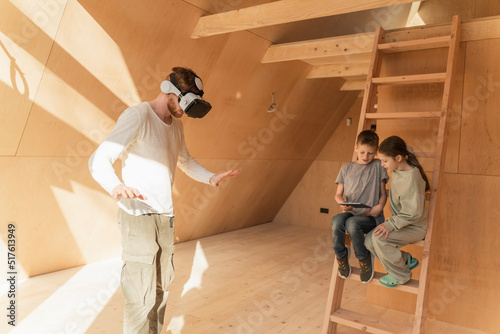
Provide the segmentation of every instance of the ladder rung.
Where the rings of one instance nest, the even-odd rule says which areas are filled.
[[[441,73],[437,73],[423,74],[400,76],[380,77],[372,78],[372,83],[380,85],[403,85],[418,84],[437,83],[444,82],[446,78],[446,73],[445,72]]]
[[[382,52],[387,53],[401,52],[421,50],[428,49],[449,47],[451,40],[451,34],[446,36],[436,37],[405,41],[387,43],[378,45],[378,49]]]
[[[341,324],[367,332],[384,334],[403,333],[411,333],[412,327],[410,326],[394,323],[373,317],[369,315],[356,312],[340,308],[331,314],[330,319],[333,322]]]
[[[410,244],[413,245],[420,246],[424,246],[424,240],[422,240],[418,241]]]
[[[419,286],[419,281],[417,280],[411,279],[409,282],[403,285],[398,285],[400,286],[393,288],[389,288],[392,290],[398,290],[407,292],[415,294],[418,294]],[[359,281],[360,279],[360,269],[355,267],[351,267],[352,271],[350,277],[349,275],[349,279],[353,279]],[[386,275],[385,273],[375,272],[372,281],[369,283],[375,283],[380,284],[379,282],[380,278],[381,278]]]
[[[420,118],[440,118],[444,113],[440,111],[434,111],[432,112],[403,112],[381,113],[366,113],[365,115],[366,119],[397,119]]]

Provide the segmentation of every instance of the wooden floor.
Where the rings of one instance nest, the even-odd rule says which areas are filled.
[[[168,328],[162,333],[203,334],[297,333],[306,334],[320,333],[323,319],[333,261],[332,243],[329,231],[275,223],[271,223],[183,243],[177,245],[175,254],[176,276],[171,286],[166,321]],[[31,278],[19,283],[18,315],[17,324],[14,330],[3,320],[0,326],[0,333],[45,333],[49,334],[76,333],[122,333],[124,300],[119,285],[121,262],[119,258],[107,261]],[[411,321],[411,316],[405,313],[385,309],[365,303],[365,286],[348,279],[344,296],[343,307],[379,315],[384,318],[404,322]],[[485,333],[454,326],[436,321],[428,321],[428,333]],[[343,326],[339,326],[339,333],[365,333]],[[7,299],[4,288],[0,302],[5,306]]]

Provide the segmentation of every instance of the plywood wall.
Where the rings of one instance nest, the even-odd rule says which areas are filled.
[[[215,189],[193,181],[178,171],[176,175],[174,202],[177,210],[176,237],[178,242],[271,221],[355,99],[358,93],[339,92],[341,80],[305,80],[310,65],[300,62],[265,64],[259,63],[271,42],[248,31],[194,40],[190,36],[200,16],[208,13],[198,4],[179,0],[139,2],[58,0],[29,2],[17,1],[1,1],[0,44],[0,94],[2,101],[0,128],[0,170],[2,226],[15,223],[19,246],[17,253],[20,277],[32,276],[117,256],[121,249],[116,221],[116,204],[89,175],[87,164],[89,156],[110,131],[121,112],[128,106],[155,98],[159,92],[159,85],[174,65],[192,67],[204,80],[206,97],[215,107],[203,120],[183,119],[188,148],[194,157],[214,172],[235,168],[241,169],[241,176]],[[280,109],[274,113],[267,113],[273,92]],[[0,244],[4,250],[8,232],[2,227]]]
[[[337,187],[335,183],[338,173],[342,164],[351,161],[362,99],[358,97],[356,101],[340,122],[334,133],[323,148],[293,191],[274,219],[273,222],[284,223],[288,223],[307,226],[315,228],[329,229],[333,215],[341,212],[334,198]],[[320,213],[320,208],[325,208],[329,210],[328,214]],[[347,127],[347,119],[351,119],[351,125]]]
[[[475,18],[485,17],[500,14],[500,3],[496,1],[480,0],[442,0],[438,1],[430,1],[422,2],[418,11],[418,15],[425,24],[437,24],[451,21],[453,15],[460,15],[462,20],[467,20]]]
[[[500,117],[498,111],[500,95],[500,67],[496,59],[500,49],[500,39],[462,43],[457,63],[457,70],[452,98],[447,157],[441,197],[433,240],[431,278],[428,315],[432,319],[440,320],[490,333],[496,333],[500,327],[498,301],[500,297],[496,278],[500,272],[500,260],[495,256],[499,217],[494,204],[500,200],[498,189],[500,166],[498,159],[500,152]],[[334,200],[334,173],[344,161],[350,161],[356,133],[341,124],[331,138],[280,211],[275,220],[325,229],[325,233],[329,233],[329,221],[336,212]],[[378,109],[386,112],[425,111],[439,109],[442,86],[433,85],[379,89]],[[435,145],[436,124],[425,120],[413,122],[401,121],[385,121],[377,123],[377,131],[382,140],[391,135],[399,135],[418,151],[433,150]],[[385,76],[417,71],[429,73],[443,69],[442,51],[413,52],[403,59],[401,55],[386,56],[383,72]],[[412,313],[415,307],[415,296],[373,285],[369,285],[367,298],[369,302]],[[426,170],[430,173],[432,169],[432,159],[421,159]],[[330,216],[319,214],[319,206],[330,206]],[[419,258],[421,251],[413,246],[409,250]],[[349,112],[353,119],[359,112],[359,104],[356,111]],[[346,152],[344,143],[351,143]],[[376,268],[383,270],[379,263]]]

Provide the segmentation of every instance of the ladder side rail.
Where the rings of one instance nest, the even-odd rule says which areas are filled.
[[[366,120],[365,115],[369,105],[372,109],[373,107],[376,96],[373,91],[377,88],[372,83],[373,74],[374,70],[378,74],[380,71],[381,58],[378,49],[378,44],[384,40],[385,36],[385,31],[382,27],[378,26],[375,33],[374,42],[369,70],[368,73],[360,116],[358,128],[358,132],[362,131],[366,125]],[[345,280],[339,277],[338,272],[338,264],[336,260],[334,263],[329,291],[322,332],[324,334],[335,334],[337,331],[337,323],[331,321],[331,314],[340,308]],[[354,151],[353,160],[355,160],[356,156]]]
[[[460,20],[458,16],[454,16],[452,22],[452,37],[448,54],[447,65],[447,76],[444,87],[442,106],[443,115],[440,121],[437,140],[436,153],[433,178],[431,188],[431,199],[429,204],[428,219],[428,228],[424,242],[419,289],[417,300],[414,324],[414,334],[424,333],[425,329],[429,287],[430,283],[429,277],[430,267],[430,254],[433,228],[436,215],[436,205],[439,199],[438,190],[440,184],[444,173],[444,164],[446,156],[447,124],[447,119],[450,107],[452,83],[452,79],[455,68],[455,60],[458,54],[460,43]]]
[[[384,41],[385,37],[385,31],[382,27],[378,26],[375,31],[374,40],[370,64],[368,71],[365,89],[365,93],[363,99],[358,126],[358,133],[362,131],[367,129],[367,122],[365,116],[368,110],[372,110],[376,100],[377,96],[376,91],[378,87],[372,83],[373,76],[378,77],[380,72],[382,57],[381,53],[378,50],[378,45]],[[357,160],[355,151],[353,154],[353,161]]]
[[[338,274],[338,264],[336,260],[334,262],[331,279],[328,296],[326,309],[323,323],[322,334],[337,334],[337,323],[331,321],[331,314],[340,308],[343,292],[345,280],[341,278]]]

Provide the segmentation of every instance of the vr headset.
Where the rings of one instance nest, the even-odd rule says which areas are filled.
[[[193,118],[202,118],[210,111],[212,107],[209,102],[203,99],[202,97],[204,93],[201,79],[196,76],[195,81],[196,86],[201,93],[202,94],[198,95],[190,91],[182,91],[173,73],[169,77],[170,80],[166,80],[161,83],[161,91],[166,94],[172,93],[178,96],[179,105],[186,115]]]

